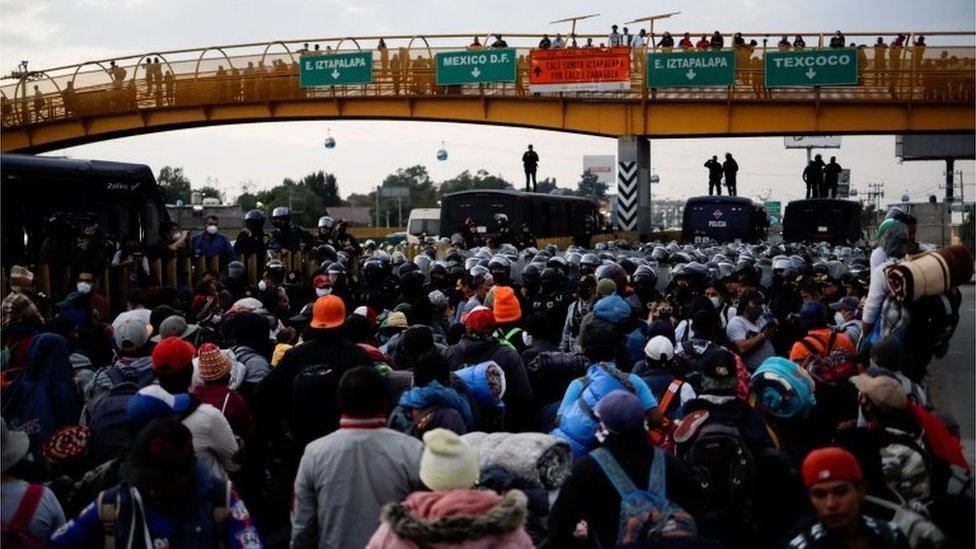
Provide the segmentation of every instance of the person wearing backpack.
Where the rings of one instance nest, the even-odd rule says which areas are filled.
[[[623,389],[638,396],[647,419],[654,425],[660,424],[662,416],[657,409],[658,403],[647,384],[637,374],[621,372],[616,366],[615,359],[621,340],[614,325],[595,316],[590,316],[583,321],[579,341],[584,353],[590,362],[585,375],[572,381],[567,388],[557,412],[557,427],[549,433],[570,443],[575,459],[583,456],[598,443],[597,431],[598,423],[593,413],[593,409],[601,399],[614,390]],[[621,306],[630,309],[621,298]]]
[[[426,433],[434,429],[445,429],[461,435],[473,430],[475,426],[474,407],[466,395],[456,389],[452,383],[452,376],[446,361],[438,351],[430,350],[419,357],[413,369],[413,386],[400,395],[397,407],[389,420],[390,427],[422,439]]]
[[[870,547],[876,549],[908,549],[909,543],[898,527],[891,523],[875,519],[862,512],[865,495],[862,471],[854,455],[840,447],[828,447],[815,450],[806,457],[802,465],[802,475],[811,503],[816,515],[816,520],[801,528],[797,534],[789,539],[786,546],[792,549],[824,549],[840,547]]]
[[[579,458],[574,464],[571,474],[563,484],[549,514],[549,538],[544,546],[553,548],[580,546],[583,541],[587,546],[614,547],[626,539],[627,529],[619,527],[632,517],[640,526],[652,531],[668,523],[675,534],[697,535],[694,517],[700,507],[701,495],[684,464],[672,455],[654,448],[648,442],[644,405],[636,395],[624,390],[615,390],[603,397],[595,407],[594,413],[598,418],[599,448]],[[664,515],[672,519],[655,521],[645,513],[638,514],[640,509],[649,509],[652,505],[659,510],[669,510]],[[699,540],[701,544],[693,547],[712,547],[706,541]],[[636,538],[627,541],[656,541],[652,539]]]
[[[800,326],[807,334],[792,346],[789,357],[791,361],[801,364],[811,356],[819,356],[829,362],[847,362],[853,367],[857,350],[855,345],[844,332],[828,327],[826,309],[820,301],[806,301],[799,311]]]
[[[61,506],[53,492],[43,485],[31,484],[19,478],[14,467],[27,456],[30,444],[28,435],[22,432],[9,430],[6,420],[2,420],[2,431],[0,431],[0,488],[0,522],[2,522],[2,543],[5,547],[40,548],[45,546],[52,533],[65,524],[65,517]]]
[[[253,548],[262,546],[262,542],[245,505],[230,482],[211,474],[195,459],[191,432],[174,417],[153,420],[137,435],[132,448],[133,477],[103,492],[74,519],[53,534],[49,547],[58,548],[138,547],[146,549],[154,547],[202,547]]]
[[[492,290],[493,296],[492,307],[497,327],[493,333],[496,339],[501,343],[512,348],[521,356],[528,347],[523,338],[524,333],[520,323],[522,319],[522,313],[520,304],[512,287],[495,285]]]
[[[664,417],[661,427],[652,430],[652,441],[659,445],[665,443],[667,438],[676,426],[674,422],[677,412],[685,403],[696,397],[695,391],[691,384],[682,379],[677,373],[673,363],[674,355],[674,345],[664,336],[656,336],[647,343],[644,350],[645,360],[635,365],[633,373],[639,375],[648,385],[654,396],[659,401],[658,409]]]
[[[155,382],[155,377],[150,356],[153,347],[150,341],[151,329],[150,324],[141,319],[133,317],[124,320],[114,329],[113,338],[116,349],[116,360],[111,366],[98,370],[84,387],[85,411],[87,417],[91,417],[97,403],[114,387],[124,382],[132,383],[137,386],[136,390]],[[82,424],[87,423],[83,418]]]

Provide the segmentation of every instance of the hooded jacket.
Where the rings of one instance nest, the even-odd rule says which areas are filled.
[[[526,516],[526,496],[518,490],[512,490],[501,496],[489,491],[477,490],[454,490],[434,492],[416,492],[410,495],[401,503],[390,503],[383,508],[382,523],[367,545],[369,549],[417,548],[422,547],[441,548],[487,549],[497,547],[530,549],[534,546],[524,527]]]
[[[453,388],[445,387],[435,380],[427,385],[420,387],[415,387],[403,393],[399,401],[399,406],[408,410],[429,410],[431,417],[428,424],[424,426],[424,431],[438,427],[443,427],[453,431],[459,435],[463,435],[474,427],[474,415],[470,404],[466,398]],[[444,413],[452,411],[462,420],[463,424],[459,425]]]

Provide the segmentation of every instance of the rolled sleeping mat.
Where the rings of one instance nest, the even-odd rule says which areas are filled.
[[[487,361],[466,367],[454,372],[470,389],[472,394],[480,405],[491,408],[504,408],[503,399],[506,389],[506,381],[504,371],[495,361]]]

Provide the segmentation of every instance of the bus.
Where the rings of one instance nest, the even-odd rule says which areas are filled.
[[[533,235],[538,238],[570,236],[582,228],[586,219],[591,219],[593,229],[600,227],[598,204],[589,198],[537,193],[529,193],[513,190],[472,190],[453,193],[444,196],[441,203],[440,234],[446,236],[461,232],[462,225],[467,218],[473,219],[477,230],[486,236],[493,236],[496,225],[494,215],[500,213],[507,215],[511,227],[516,230],[522,223],[527,223]]]
[[[791,242],[814,241],[824,241],[832,244],[855,243],[863,237],[861,224],[862,206],[860,202],[840,199],[806,199],[789,202],[784,210],[783,229],[783,238]]]
[[[701,196],[691,198],[685,203],[682,228],[682,239],[684,243],[698,243],[709,239],[720,243],[731,242],[753,242],[765,238],[768,224],[764,208],[754,204],[749,198],[729,196]]]
[[[150,168],[145,165],[103,161],[2,153],[0,157],[2,225],[3,266],[19,263],[36,264],[40,249],[50,230],[50,219],[57,215],[63,222],[83,224],[97,222],[111,241],[119,242],[132,236],[145,245],[158,240],[160,223],[170,220],[164,202],[164,196]]]

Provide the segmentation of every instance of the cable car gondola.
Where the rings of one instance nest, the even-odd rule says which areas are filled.
[[[437,161],[446,161],[448,157],[448,153],[446,149],[443,140],[442,142],[442,147],[437,151],[436,155]]]

